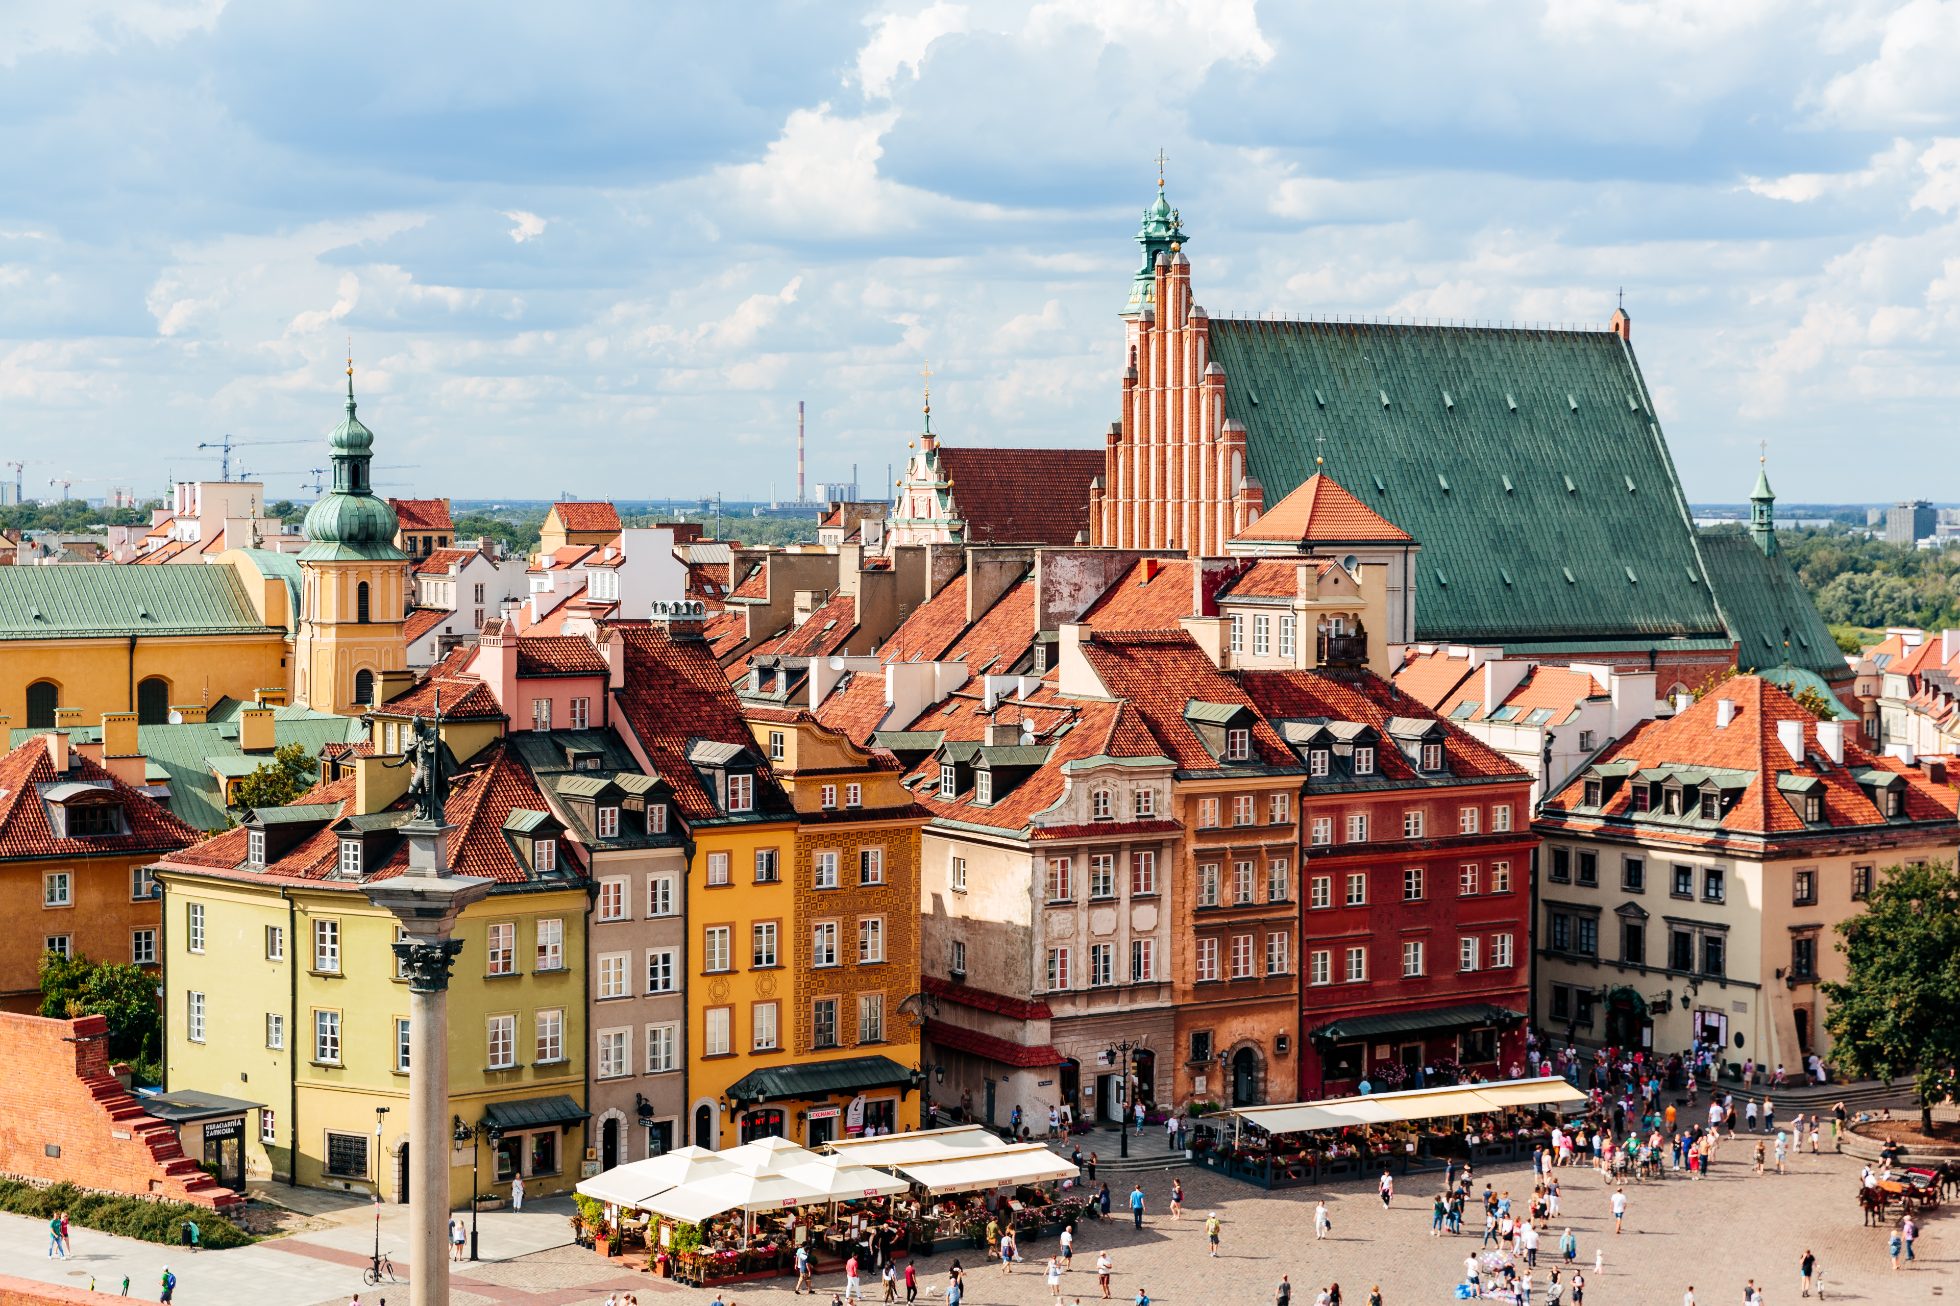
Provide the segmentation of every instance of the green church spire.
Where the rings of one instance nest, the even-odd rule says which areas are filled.
[[[299,559],[338,559],[397,560],[405,557],[395,545],[399,522],[389,504],[373,494],[370,477],[374,434],[357,417],[351,352],[346,365],[347,391],[344,419],[329,433],[329,449],[333,472],[332,491],[309,508],[302,527],[308,542]]]
[[[1159,254],[1170,258],[1188,239],[1181,228],[1179,211],[1170,206],[1164,191],[1163,166],[1167,159],[1160,149],[1156,159],[1158,166],[1157,193],[1154,202],[1144,213],[1136,239],[1142,248],[1142,262],[1133,279],[1128,300],[1122,316],[1133,318],[1154,301],[1154,270]]]
[[[1757,546],[1766,556],[1774,556],[1778,549],[1774,521],[1774,494],[1766,475],[1766,441],[1764,451],[1759,457],[1759,475],[1751,496],[1750,536]]]

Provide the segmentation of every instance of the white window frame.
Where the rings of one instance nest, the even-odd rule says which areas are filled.
[[[1512,810],[1510,804],[1495,804],[1491,810],[1491,828],[1493,832],[1503,833],[1512,831]]]
[[[1424,941],[1419,939],[1404,939],[1402,946],[1402,978],[1419,978],[1424,975],[1426,962]]]
[[[650,948],[645,950],[645,973],[646,981],[645,994],[650,995],[667,994],[677,992],[679,983],[678,950],[673,948]]]
[[[597,808],[596,823],[597,838],[606,839],[614,839],[618,837],[620,824],[620,808],[615,805],[607,805]]]
[[[703,933],[703,974],[725,973],[732,970],[732,928],[726,925],[704,926]]]
[[[312,969],[315,973],[333,975],[341,973],[341,947],[340,924],[338,918],[315,918],[312,923],[313,959]]]
[[[1332,875],[1317,875],[1310,878],[1310,896],[1309,905],[1311,909],[1327,909],[1332,907]]]
[[[647,917],[651,919],[675,915],[676,888],[675,877],[670,874],[661,873],[647,875]]]
[[[1331,984],[1331,949],[1315,949],[1309,954],[1309,983],[1314,986],[1323,986]]]
[[[951,855],[949,863],[949,881],[951,891],[957,893],[967,893],[967,880],[968,870],[966,857]]]
[[[486,1068],[492,1070],[505,1070],[517,1068],[515,1052],[515,1015],[511,1013],[492,1014],[486,1018]]]
[[[616,922],[628,919],[627,900],[628,881],[622,877],[608,877],[598,881],[595,907],[598,920],[602,922]]]
[[[885,882],[884,873],[884,850],[881,846],[859,848],[859,886],[864,887],[881,885]]]
[[[67,908],[74,906],[73,891],[73,873],[68,870],[58,870],[43,873],[43,908]]]
[[[1219,964],[1218,941],[1214,936],[1196,940],[1196,960],[1195,977],[1198,982],[1216,982],[1219,978]]]
[[[1411,809],[1404,812],[1403,825],[1404,839],[1419,840],[1424,837],[1425,815],[1422,809]]]
[[[646,1025],[646,1074],[672,1073],[679,1068],[678,1057],[679,1025],[675,1022],[661,1022]]]
[[[594,998],[601,1001],[622,999],[632,996],[628,972],[630,954],[623,952],[600,953],[596,959],[596,970]]]
[[[1459,971],[1465,973],[1473,972],[1480,969],[1481,953],[1481,940],[1476,936],[1461,936],[1459,943]]]
[[[1473,805],[1459,807],[1459,834],[1472,835],[1479,833],[1481,824],[1481,809]]]
[[[839,966],[839,924],[836,920],[814,922],[812,928],[812,968],[833,968]]]
[[[601,1081],[627,1077],[632,1073],[631,1029],[627,1027],[612,1027],[597,1031],[594,1078]]]
[[[486,951],[485,974],[489,976],[503,976],[515,974],[515,947],[516,927],[515,922],[492,922],[486,928]]]
[[[1346,949],[1346,955],[1344,965],[1344,975],[1347,983],[1365,983],[1367,979],[1367,949],[1363,946],[1353,946]]]
[[[340,1065],[342,1053],[342,1020],[340,1011],[328,1009],[314,1009],[314,1033],[315,1043],[313,1061],[325,1065]]]
[[[206,1042],[206,1033],[207,1001],[206,994],[200,991],[186,991],[186,1036],[189,1041],[200,1044]]]
[[[541,918],[536,923],[536,947],[535,972],[548,973],[560,971],[565,968],[565,962],[563,922],[561,918]]]
[[[1290,961],[1290,937],[1285,931],[1268,931],[1266,939],[1266,975],[1271,976],[1279,976],[1289,973]]]
[[[839,888],[839,853],[834,850],[818,850],[813,855],[813,887],[817,890],[832,890]]]

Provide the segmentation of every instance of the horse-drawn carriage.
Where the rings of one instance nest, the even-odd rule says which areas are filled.
[[[1859,1201],[1866,1225],[1884,1224],[1893,1205],[1898,1205],[1901,1220],[1907,1214],[1922,1215],[1940,1206],[1944,1189],[1953,1181],[1948,1177],[1946,1165],[1938,1168],[1908,1167],[1899,1171],[1891,1178],[1860,1186]]]

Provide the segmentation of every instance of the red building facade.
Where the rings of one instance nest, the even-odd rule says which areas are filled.
[[[1308,779],[1301,801],[1298,1095],[1302,1100],[1353,1093],[1364,1078],[1375,1091],[1449,1081],[1462,1074],[1499,1078],[1524,1059],[1524,1027],[1529,1005],[1531,834],[1529,776],[1505,758],[1367,672],[1247,672],[1245,690],[1305,763]]]

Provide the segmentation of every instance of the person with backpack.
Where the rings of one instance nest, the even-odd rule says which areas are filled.
[[[177,1281],[176,1277],[166,1265],[162,1270],[160,1285],[160,1303],[166,1303],[172,1302]]]

